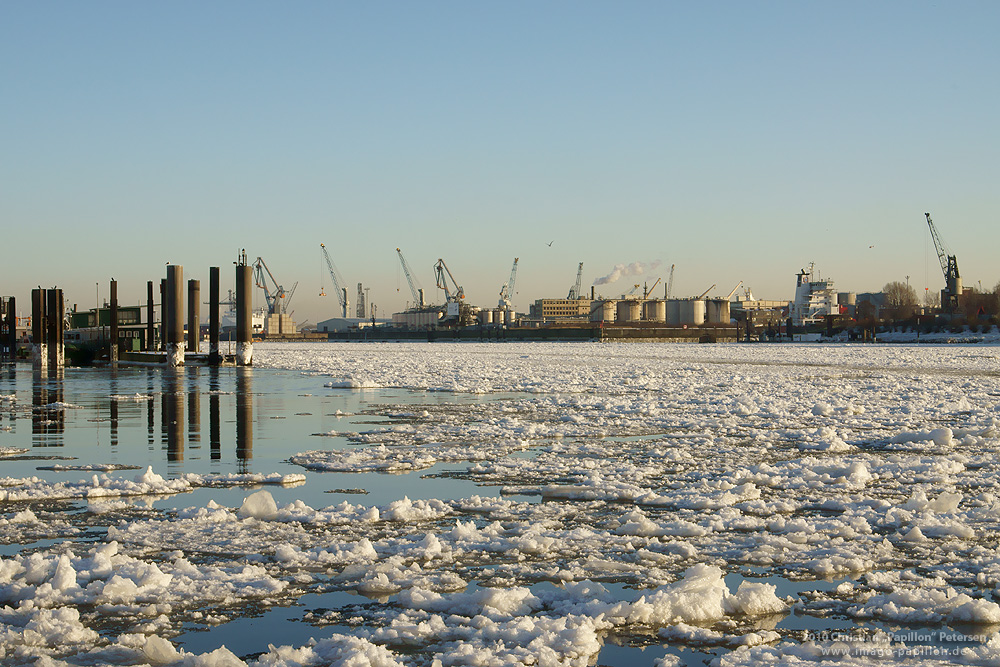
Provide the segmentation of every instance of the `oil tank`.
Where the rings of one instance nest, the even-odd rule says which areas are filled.
[[[482,309],[479,314],[481,323],[487,325],[493,323],[493,314],[491,310],[487,309]]]
[[[666,324],[673,326],[679,326],[681,323],[680,317],[681,307],[681,301],[677,299],[671,299],[666,302]]]
[[[493,322],[494,324],[501,325],[503,324],[504,310],[497,308],[492,310]]]
[[[705,323],[706,317],[706,301],[703,299],[687,299],[680,302],[680,324],[693,325],[701,325]]]
[[[512,309],[508,309],[503,311],[504,319],[504,324],[509,326],[513,324],[515,317],[515,313]]]
[[[590,319],[594,322],[615,322],[616,301],[593,301],[591,307],[591,312]]]
[[[730,302],[726,299],[711,299],[706,302],[707,310],[707,320],[709,324],[714,324],[729,325],[731,316],[730,311]]]
[[[855,306],[856,304],[856,293],[852,292],[839,292],[838,295],[838,305]]]
[[[643,302],[643,319],[647,321],[662,323],[666,323],[666,302],[656,299]]]
[[[617,317],[616,322],[621,323],[636,322],[640,320],[641,316],[641,302],[637,300],[623,300],[618,302],[617,307]]]

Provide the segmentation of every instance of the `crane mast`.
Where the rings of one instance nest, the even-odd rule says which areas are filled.
[[[518,260],[515,256],[510,276],[507,282],[501,287],[498,308],[506,310],[511,310],[511,298],[514,292],[514,288],[516,277]]]
[[[956,256],[948,253],[947,248],[940,238],[929,213],[925,213],[926,219],[939,261],[945,281],[945,287],[941,292],[941,308],[946,312],[954,312],[959,306],[958,301],[963,289]]]
[[[582,286],[582,274],[584,263],[580,261],[575,283],[570,291],[567,298],[569,300],[575,300],[580,298],[580,293]]]
[[[445,293],[447,303],[459,302],[465,299],[464,289],[457,283],[444,261],[440,257],[435,266],[436,285],[439,289],[443,289]],[[449,289],[448,282],[449,278],[454,288],[454,292]]]
[[[293,295],[298,283],[293,284],[291,290],[287,290],[278,283],[262,258],[258,256],[253,265],[253,273],[256,286],[262,289],[267,304],[268,314],[278,314],[287,313]],[[268,278],[273,288],[268,287]]]
[[[672,286],[674,274],[675,264],[672,264],[670,270],[668,280],[665,291],[665,300],[670,300],[672,293]]]
[[[339,277],[339,272],[337,272],[326,249],[325,244],[321,243],[321,251],[329,272],[341,306],[341,317],[348,318],[349,303],[347,297],[347,291],[341,284],[343,281]]]
[[[425,306],[423,290],[419,283],[414,277],[411,270],[400,249],[401,248],[397,248],[397,253],[410,289],[415,304],[422,308]]]

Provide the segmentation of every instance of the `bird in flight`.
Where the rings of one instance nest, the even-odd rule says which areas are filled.
[[[554,242],[554,241],[555,240],[551,241],[546,245],[550,247],[551,247]]]

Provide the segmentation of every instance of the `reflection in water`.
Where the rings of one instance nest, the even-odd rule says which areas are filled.
[[[110,403],[110,443],[112,448],[117,447],[118,443],[119,407],[119,401],[116,397],[119,395],[118,386],[118,369],[117,364],[112,364],[110,371],[111,375],[110,380],[110,389],[109,393]]]
[[[253,457],[253,438],[252,371],[252,367],[237,367],[236,372],[236,411],[237,415],[236,434],[236,451],[237,459],[243,463],[245,469],[245,462]]]
[[[64,384],[64,368],[56,367],[50,370],[37,367],[33,370],[32,401],[32,430],[34,447],[62,446],[65,426]]]
[[[163,439],[166,446],[168,461],[181,461],[184,457],[184,394],[180,379],[180,373],[184,372],[183,366],[179,368],[165,368],[161,370],[163,385],[161,399],[161,415]]]
[[[188,440],[189,446],[193,449],[200,448],[200,428],[201,418],[199,385],[200,381],[200,369],[196,368],[190,368],[185,370],[188,375],[189,385],[187,397],[188,401]]]
[[[221,456],[221,418],[220,395],[221,387],[219,379],[219,368],[213,365],[209,370],[209,386],[210,436],[211,460],[220,460]]]

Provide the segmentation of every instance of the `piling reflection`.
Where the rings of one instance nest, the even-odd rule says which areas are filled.
[[[167,452],[167,460],[172,462],[184,460],[184,395],[181,374],[184,372],[182,368],[166,368],[162,370],[161,419],[162,425],[163,443]]]
[[[200,448],[201,436],[200,434],[201,428],[200,384],[200,368],[188,368],[186,372],[189,380],[188,385],[187,399],[188,409],[188,446],[192,449],[196,449]]]
[[[245,462],[253,458],[253,428],[252,379],[252,367],[237,367],[236,372],[236,413],[237,417],[236,432],[236,454],[238,461]]]
[[[117,364],[114,364],[111,369],[109,398],[110,404],[110,443],[113,448],[117,447],[119,440],[118,425],[119,427],[118,371]]]
[[[220,396],[221,386],[218,367],[212,366],[209,370],[209,399],[210,437],[211,460],[216,461],[221,459],[221,415]]]
[[[64,444],[62,436],[65,430],[64,373],[62,366],[49,369],[35,365],[32,377],[32,431],[34,447],[45,447],[60,446]]]

